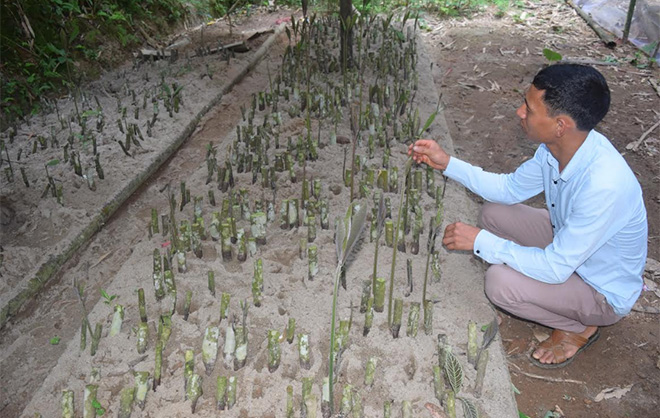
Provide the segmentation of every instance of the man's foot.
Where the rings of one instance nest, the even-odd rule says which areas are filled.
[[[558,330],[553,330],[551,337],[541,343],[532,355],[530,359],[533,365],[543,368],[559,368],[568,365],[578,353],[582,351],[598,339],[600,334],[597,327],[588,327],[581,333],[574,333]]]

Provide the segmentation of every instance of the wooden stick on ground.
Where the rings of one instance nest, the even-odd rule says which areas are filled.
[[[660,87],[659,83],[655,80],[651,78],[649,78],[649,82],[654,89],[660,98]]]
[[[560,61],[561,63],[576,64],[591,65],[614,66],[619,66],[619,62],[614,62],[602,61],[584,58],[565,58]]]
[[[596,33],[603,41],[606,46],[613,49],[616,45],[614,38],[607,32],[600,27],[597,23],[576,4],[571,0],[566,0],[567,4],[571,6]]]
[[[657,121],[657,122],[641,135],[639,139],[626,145],[626,149],[628,150],[637,151],[638,148],[652,131],[659,126],[660,126],[660,120]]]
[[[518,373],[528,377],[546,381],[554,383],[571,383],[575,384],[586,385],[584,381],[575,380],[571,379],[566,379],[554,378],[543,376],[533,374],[525,372],[521,370],[516,370],[512,373]]]

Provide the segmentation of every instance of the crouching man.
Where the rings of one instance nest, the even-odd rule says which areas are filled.
[[[533,158],[525,162],[510,174],[489,173],[449,155],[433,140],[421,139],[408,148],[415,161],[443,171],[445,175],[461,183],[487,201],[482,209],[479,228],[459,222],[446,227],[443,243],[449,250],[469,250],[491,264],[485,275],[485,293],[495,305],[519,317],[553,328],[551,337],[539,345],[531,356],[532,363],[543,368],[564,367],[599,337],[599,327],[614,324],[629,312],[642,291],[642,277],[647,251],[647,217],[640,186],[631,169],[609,140],[593,129],[609,111],[610,93],[605,78],[592,67],[559,63],[543,69],[535,77],[516,113],[520,119],[522,128],[530,140],[540,144]],[[543,191],[548,209],[536,209],[520,203]]]

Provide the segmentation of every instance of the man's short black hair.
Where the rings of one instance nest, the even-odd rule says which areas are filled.
[[[536,75],[532,83],[535,88],[544,91],[543,101],[548,107],[549,113],[554,116],[560,113],[567,114],[575,121],[579,130],[584,131],[590,131],[603,119],[609,110],[610,100],[610,91],[606,81],[600,72],[589,66],[574,64],[556,64],[545,68]]]

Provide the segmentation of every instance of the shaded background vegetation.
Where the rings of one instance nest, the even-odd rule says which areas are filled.
[[[9,121],[39,112],[45,99],[69,92],[84,79],[97,77],[103,68],[110,68],[124,61],[134,49],[150,40],[162,41],[166,35],[182,27],[184,23],[194,24],[225,16],[228,11],[243,13],[256,6],[268,5],[268,0],[5,0],[0,3],[0,51],[1,125],[6,126]],[[505,8],[511,0],[354,0],[354,6],[364,12],[379,12],[405,7],[448,15],[467,13],[485,3],[500,2]],[[339,12],[339,0],[310,0],[310,9]],[[301,0],[278,0],[275,4],[296,7],[300,5]]]

